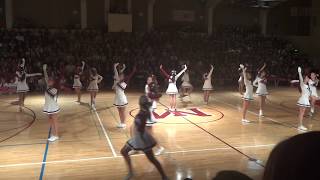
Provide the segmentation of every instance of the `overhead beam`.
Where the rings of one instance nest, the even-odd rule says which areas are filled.
[[[223,0],[208,0],[206,4],[207,9],[208,8],[212,8],[210,7],[214,8]]]

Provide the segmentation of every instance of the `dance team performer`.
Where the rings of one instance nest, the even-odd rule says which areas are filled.
[[[181,75],[187,70],[187,66],[185,64],[183,69],[177,74],[175,70],[172,70],[170,75],[164,70],[162,65],[160,65],[160,69],[165,78],[167,79],[169,83],[166,92],[170,97],[170,111],[176,111],[176,95],[178,94],[178,90],[176,84],[176,82]]]
[[[145,94],[149,99],[152,103],[152,105],[150,109],[150,117],[147,121],[147,125],[151,125],[157,122],[156,118],[155,118],[153,113],[157,107],[157,101],[159,101],[159,98],[162,96],[160,92],[159,94],[159,88],[158,83],[154,75],[150,75],[147,79],[147,82],[145,86]]]
[[[264,109],[266,98],[267,94],[268,96],[267,86],[266,88],[267,81],[265,67],[266,69],[266,64],[264,64],[258,71],[257,77],[253,83],[253,84],[256,88],[257,86],[256,95],[260,97],[260,105],[259,116],[262,117],[264,116]]]
[[[311,91],[309,86],[308,84],[309,80],[310,80],[308,76],[303,77],[302,72],[302,71],[301,67],[298,67],[299,81],[300,81],[301,95],[297,103],[297,104],[299,107],[299,125],[298,130],[302,131],[306,131],[308,130],[303,124],[303,119],[306,109],[310,107],[310,103],[309,99],[311,95]]]
[[[180,93],[180,97],[182,101],[185,96],[188,96],[189,100],[190,102],[191,100],[191,99],[190,95],[193,89],[193,87],[191,83],[190,84],[189,69],[187,69],[184,73],[181,79],[182,81]]]
[[[204,103],[207,104],[209,103],[210,92],[213,90],[212,81],[212,77],[213,69],[214,69],[213,65],[210,65],[211,69],[210,69],[209,73],[204,73],[203,76],[204,81],[203,88],[204,93],[203,97],[204,99]]]
[[[119,114],[120,122],[117,126],[117,128],[126,128],[126,123],[125,125],[126,119],[126,107],[128,103],[128,102],[127,98],[125,94],[125,89],[126,89],[129,82],[136,70],[136,66],[135,65],[132,71],[126,78],[123,72],[119,73],[117,68],[119,64],[120,63],[115,63],[114,66],[114,77],[115,83],[113,88],[115,92],[115,97],[114,104],[117,108]]]
[[[84,66],[85,68],[85,63],[86,62],[82,61],[82,66],[77,66],[75,70],[73,87],[75,90],[77,95],[77,99],[78,98],[76,102],[79,103],[81,103],[81,90],[83,86],[81,82],[81,75],[83,74]]]
[[[27,83],[27,78],[30,77],[36,76],[40,76],[43,74],[41,73],[36,73],[30,74],[26,73],[25,66],[25,60],[23,57],[21,64],[18,65],[18,69],[16,72],[16,86],[17,84],[16,92],[18,95],[19,109],[20,113],[22,111],[22,107],[24,107],[24,102],[26,97],[26,93],[30,91],[29,87]]]
[[[117,66],[117,69],[119,74],[124,73],[125,69],[126,69],[126,65],[124,64],[122,64],[122,68],[119,67],[121,66]],[[114,79],[112,88],[114,91],[117,83],[117,81],[115,75],[114,74],[113,81]]]
[[[312,71],[310,74],[310,78],[308,82],[308,84],[310,88],[311,94],[310,99],[311,105],[310,112],[310,116],[312,116],[314,114],[315,110],[315,104],[318,99],[319,99],[317,91],[317,88],[319,81],[318,77],[319,75]]]
[[[129,152],[133,150],[139,151],[143,151],[146,156],[151,163],[155,166],[161,175],[162,179],[163,180],[168,180],[168,178],[158,160],[156,159],[154,154],[152,148],[156,146],[157,143],[155,139],[146,129],[146,122],[149,117],[150,119],[150,108],[152,105],[147,96],[144,95],[139,98],[139,103],[140,109],[134,120],[134,129],[133,136],[129,139],[121,150],[121,154],[122,154],[128,167],[129,172],[125,179],[129,180],[133,178],[134,174],[132,166],[131,158],[130,157]]]
[[[96,96],[99,90],[98,84],[103,80],[103,77],[97,73],[97,72],[96,68],[91,68],[89,74],[90,72],[89,82],[90,80],[89,85],[87,89],[90,93],[90,107],[94,110],[96,110]]]
[[[152,105],[149,110],[150,110],[150,118],[147,119],[146,125],[147,129],[152,136],[154,137],[154,126],[157,121],[153,114],[157,106],[157,100],[158,102],[161,96],[162,96],[160,92],[159,91],[159,87],[156,79],[154,75],[150,75],[147,80],[147,84],[145,88],[146,94],[146,95],[151,103],[152,103]],[[155,155],[159,155],[164,151],[164,147],[157,144],[156,146]]]
[[[60,108],[57,101],[58,99],[58,89],[55,88],[55,81],[53,77],[49,77],[47,71],[47,67],[46,63],[43,67],[44,76],[47,88],[46,87],[45,96],[45,103],[43,108],[43,112],[48,115],[48,118],[51,129],[51,133],[49,138],[48,141],[53,142],[59,139],[58,128],[58,114],[60,110]]]
[[[243,104],[242,119],[242,123],[250,123],[250,121],[246,119],[247,110],[248,110],[250,103],[250,101],[253,101],[253,86],[251,80],[251,75],[248,71],[247,73],[247,67],[243,66],[245,65],[240,64],[240,68],[242,69],[244,82],[246,90],[243,97]]]

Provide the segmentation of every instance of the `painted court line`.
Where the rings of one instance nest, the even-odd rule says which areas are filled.
[[[299,130],[298,128],[294,126],[289,124],[283,123],[274,119],[267,117],[263,117],[263,118],[271,121],[275,123],[280,124],[283,126],[290,128],[296,129]],[[214,101],[224,104],[230,107],[232,107],[238,109],[239,107],[235,105],[231,104],[215,99]],[[246,111],[248,112],[255,115],[259,117],[259,114],[256,113],[252,111],[248,110]]]
[[[68,163],[77,162],[92,161],[96,160],[113,159],[122,158],[122,156],[101,156],[103,157],[89,158],[85,158],[70,160],[66,160],[50,161],[44,162],[28,163],[12,164],[4,165],[0,165],[0,168],[16,167],[23,166],[44,165],[42,164],[51,164]],[[228,147],[223,147],[225,148],[216,148],[208,149],[188,150],[184,150],[168,152],[164,152],[163,155],[168,154],[190,153],[195,153],[213,151],[225,150],[229,150],[232,148]],[[257,148],[272,147],[276,145],[274,144],[263,144],[265,145],[261,145],[241,146],[237,146],[236,148],[242,149],[253,148]],[[131,155],[134,156],[144,156],[144,154],[137,154],[135,155]]]
[[[43,157],[43,159],[40,173],[39,180],[42,180],[43,178],[44,173],[45,169],[46,162],[49,146],[49,140],[47,140],[45,151]],[[48,138],[50,138],[51,132],[51,127],[50,127],[48,135]]]
[[[104,135],[107,140],[109,146],[112,152],[113,156],[113,157],[117,157],[117,154],[113,146],[109,136],[104,126],[103,125],[99,115],[97,112],[98,111],[94,111],[96,115],[100,125],[103,131]]]

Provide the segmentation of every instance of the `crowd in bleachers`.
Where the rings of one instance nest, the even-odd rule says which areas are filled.
[[[221,84],[230,84],[235,83],[238,76],[238,65],[241,63],[248,63],[253,71],[265,62],[267,63],[270,74],[279,77],[289,79],[295,77],[297,65],[311,65],[306,57],[300,55],[288,41],[273,37],[264,37],[260,35],[253,29],[245,28],[237,26],[221,26],[209,37],[205,34],[201,33],[181,32],[164,32],[154,31],[146,33],[108,33],[97,30],[63,30],[29,29],[0,30],[0,44],[1,82],[6,83],[13,83],[16,67],[21,58],[26,58],[28,72],[41,72],[41,64],[48,63],[51,68],[51,72],[56,74],[66,87],[71,87],[75,65],[79,63],[83,60],[91,67],[96,67],[99,73],[105,77],[102,86],[108,89],[111,84],[113,73],[112,68],[112,64],[116,62],[124,63],[131,68],[135,63],[138,68],[137,73],[133,79],[135,86],[143,85],[147,74],[152,73],[159,75],[159,65],[164,64],[167,69],[176,68],[174,69],[179,70],[181,64],[187,64],[191,72],[191,80],[195,86],[202,84],[202,74],[208,70],[209,64],[215,65],[214,76],[214,82]],[[40,89],[41,81],[31,79],[31,88],[36,89]]]

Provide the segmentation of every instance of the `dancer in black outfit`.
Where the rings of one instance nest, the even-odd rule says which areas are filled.
[[[168,179],[161,165],[157,159],[156,159],[154,154],[152,150],[152,148],[156,146],[157,142],[156,141],[152,135],[146,131],[146,122],[149,117],[150,119],[150,110],[149,110],[152,104],[149,100],[147,96],[143,95],[144,96],[141,96],[139,100],[140,110],[138,114],[136,116],[134,122],[134,130],[132,138],[127,141],[127,142],[121,150],[121,154],[122,154],[128,166],[129,170],[129,172],[126,178],[127,179],[131,179],[133,176],[133,170],[130,156],[129,155],[130,150],[143,151],[151,163],[154,164],[157,169],[161,175],[162,179],[162,180],[166,180]]]

